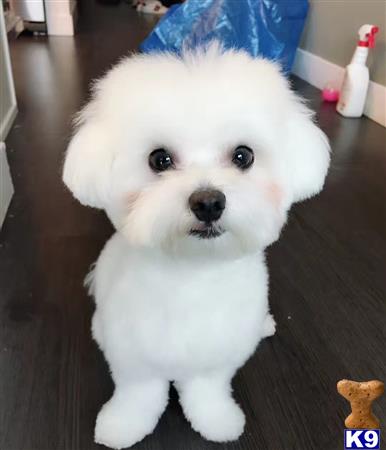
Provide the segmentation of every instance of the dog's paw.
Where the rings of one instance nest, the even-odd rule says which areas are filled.
[[[276,323],[273,317],[270,313],[268,313],[264,320],[262,332],[262,338],[264,338],[269,337],[274,335],[276,330]]]
[[[128,385],[123,389],[117,388],[113,396],[102,408],[97,417],[95,431],[95,442],[116,449],[120,449],[129,447],[140,441],[154,430],[161,415],[167,404],[169,383],[157,379],[147,383]]]
[[[245,417],[241,409],[232,398],[228,398],[222,402],[210,403],[204,402],[201,407],[195,411],[190,411],[190,415],[189,419],[193,429],[201,434],[207,440],[218,442],[224,442],[237,440],[243,432],[245,424]]]
[[[111,401],[105,404],[99,413],[96,421],[95,432],[95,442],[114,449],[120,449],[129,447],[142,440],[148,434],[152,432],[154,425],[147,423],[146,417],[139,417],[140,414],[135,415],[131,414],[128,416],[124,408],[119,407]]]

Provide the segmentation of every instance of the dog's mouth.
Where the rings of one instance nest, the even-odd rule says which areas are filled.
[[[200,239],[211,239],[216,238],[222,235],[222,234],[226,231],[219,226],[216,226],[210,223],[211,224],[204,224],[195,227],[190,230],[189,234],[196,237]]]

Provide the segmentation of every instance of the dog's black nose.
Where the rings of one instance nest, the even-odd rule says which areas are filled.
[[[190,208],[195,215],[199,220],[203,222],[208,223],[218,220],[221,216],[224,209],[225,209],[226,199],[225,195],[221,191],[217,190],[207,189],[209,190],[199,190],[192,193],[189,198],[189,204]]]

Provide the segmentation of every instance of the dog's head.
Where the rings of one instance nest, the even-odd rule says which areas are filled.
[[[313,196],[322,189],[329,163],[329,146],[326,137],[313,122],[311,113],[289,88],[288,83],[276,65],[265,60],[252,58],[240,51],[223,51],[215,44],[205,50],[185,54],[182,58],[168,54],[132,57],[124,60],[95,84],[93,98],[80,114],[76,131],[69,146],[64,167],[63,181],[83,204],[105,209],[117,229],[124,233],[133,245],[191,249],[196,252],[202,249],[228,249],[241,251],[262,249],[278,238],[291,203]]]

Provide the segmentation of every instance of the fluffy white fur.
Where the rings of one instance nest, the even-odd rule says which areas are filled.
[[[237,439],[243,431],[245,420],[242,411],[232,398],[231,380],[237,370],[251,355],[262,338],[274,334],[275,324],[268,307],[268,279],[263,250],[278,238],[291,203],[310,197],[322,189],[329,163],[329,147],[326,137],[313,122],[311,113],[293,93],[276,65],[238,51],[224,51],[214,44],[206,49],[186,54],[181,58],[168,54],[131,57],[123,60],[95,85],[93,98],[80,114],[77,127],[66,156],[63,179],[68,187],[83,204],[105,209],[117,230],[102,252],[95,267],[91,289],[97,303],[91,331],[109,363],[115,386],[114,396],[102,407],[96,422],[95,441],[114,448],[129,447],[152,432],[167,404],[169,381],[174,381],[186,417],[196,431],[209,440],[228,441]],[[188,207],[189,194],[202,187],[212,187],[226,194],[226,207],[218,225],[226,232],[214,239],[199,239],[188,232],[199,223]],[[155,174],[148,165],[148,154],[160,146],[172,152],[177,168]],[[255,153],[254,165],[242,172],[230,162],[232,151],[240,144],[248,145]]]

